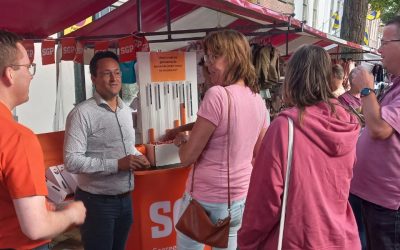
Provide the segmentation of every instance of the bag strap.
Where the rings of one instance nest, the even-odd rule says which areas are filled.
[[[227,134],[227,167],[228,187],[228,212],[230,216],[231,201],[230,190],[230,125],[231,105],[231,98],[228,90],[224,87],[225,92],[226,91],[228,99],[228,115]],[[190,194],[191,198],[194,188],[194,176],[195,172],[196,164],[194,164],[193,169],[191,187],[190,192],[191,196]]]
[[[290,176],[292,166],[293,150],[293,121],[292,119],[288,117],[288,124],[289,122],[288,130],[289,134],[288,135],[288,143],[287,164],[287,168],[285,177],[284,188],[282,206],[282,207],[279,230],[278,245],[277,249],[280,250],[282,249],[283,233],[284,229],[284,225],[286,212],[287,200]]]
[[[227,171],[228,189],[228,211],[230,216],[231,201],[230,190],[230,136],[231,138],[230,133],[231,128],[230,124],[231,108],[231,98],[228,90],[226,89],[228,88],[224,88],[225,92],[226,91],[228,99],[228,114],[227,133]]]

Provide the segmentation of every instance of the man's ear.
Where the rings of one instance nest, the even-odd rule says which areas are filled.
[[[4,80],[4,82],[7,86],[11,86],[14,82],[14,77],[15,75],[14,70],[10,67],[5,67],[3,76],[2,76]]]
[[[96,89],[95,79],[96,77],[92,75],[91,74],[91,79],[93,87]]]

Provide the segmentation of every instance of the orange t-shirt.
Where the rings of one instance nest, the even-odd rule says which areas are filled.
[[[42,149],[37,138],[32,131],[14,121],[10,111],[4,104],[0,102],[0,226],[0,248],[31,249],[44,244],[49,241],[43,240],[33,241],[26,237],[21,230],[17,216],[13,204],[13,199],[22,198],[32,196],[46,196],[48,193],[45,181],[45,169]]]

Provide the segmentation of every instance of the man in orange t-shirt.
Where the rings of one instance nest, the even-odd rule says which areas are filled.
[[[46,207],[47,188],[45,182],[45,170],[42,150],[37,138],[32,131],[14,121],[11,112],[17,106],[28,100],[29,86],[35,72],[35,64],[30,63],[27,53],[21,43],[21,39],[17,35],[0,29],[0,249],[30,249],[41,250],[48,249],[48,243],[51,238],[61,233],[70,226],[82,224],[85,218],[86,210],[82,202],[72,202],[63,209],[58,211],[49,211]]]

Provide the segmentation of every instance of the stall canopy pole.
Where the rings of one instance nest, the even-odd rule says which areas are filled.
[[[329,53],[331,55],[345,55],[354,54],[358,54],[371,53],[367,51],[355,51],[353,52],[343,52]]]
[[[357,61],[372,62],[380,62],[383,60],[375,59],[355,59],[351,61]]]
[[[292,33],[290,27],[291,29],[291,24],[293,16],[294,18],[294,13],[290,14],[288,16],[287,30],[286,35],[286,56],[290,55],[289,54],[289,33]],[[301,32],[303,29],[303,25],[301,25]],[[296,29],[294,30],[297,32],[299,32]]]
[[[166,35],[185,34],[200,33],[204,33],[221,30],[227,28],[206,28],[202,29],[198,29],[180,30],[168,31],[146,32],[137,33],[136,36],[149,36],[147,37],[153,36]],[[284,30],[257,31],[253,32],[243,32],[244,35],[249,36],[282,34],[283,33],[295,33],[300,32],[303,30],[295,28],[297,29],[292,29],[288,31]],[[192,36],[191,37],[181,38],[173,38],[157,40],[148,40],[149,43],[169,42],[180,41],[186,41],[203,39],[205,37],[203,36],[196,37]],[[108,38],[118,38],[128,36],[131,34],[119,34],[117,35],[95,36],[86,36],[78,37],[77,40],[92,40]],[[235,30],[245,30],[252,26],[254,29],[271,28],[282,27],[281,25],[273,24],[268,25],[263,25],[245,26],[247,27],[239,26],[229,27]]]
[[[171,35],[171,25],[170,8],[170,0],[166,0],[166,8],[167,8],[166,12],[167,26],[168,36],[168,40],[172,38]]]
[[[289,43],[288,45],[289,41],[289,34],[291,23],[291,16],[289,16],[288,25],[287,25],[286,40],[286,56],[288,56],[289,52],[288,54],[289,48]]]
[[[137,0],[137,32],[140,33],[142,32],[142,9],[141,0]]]

